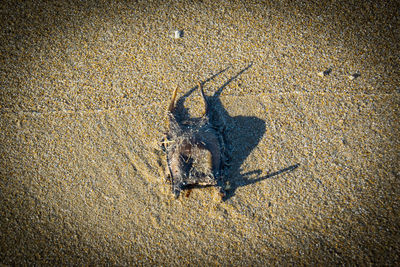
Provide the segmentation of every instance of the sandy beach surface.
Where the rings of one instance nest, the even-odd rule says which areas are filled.
[[[400,259],[400,56],[400,5],[396,1],[205,1],[0,1],[0,263],[7,265],[233,265],[238,266],[293,265],[400,265]],[[226,124],[226,134],[231,155],[226,187],[228,194],[223,202],[214,187],[195,189],[175,200],[164,177],[165,157],[158,144],[166,126],[165,112],[174,89],[179,87],[179,97],[192,116],[199,116],[204,108],[196,85],[203,81],[206,94],[215,98]],[[177,30],[183,31],[179,38],[173,37]]]

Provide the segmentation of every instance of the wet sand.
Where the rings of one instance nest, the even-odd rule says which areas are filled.
[[[98,2],[68,3],[6,1],[0,4],[0,199],[0,260],[1,264],[126,265],[276,265],[280,264],[318,265],[398,265],[400,261],[400,153],[399,130],[400,71],[399,4],[325,1],[309,4],[287,2],[217,3],[210,1],[145,2]],[[164,156],[157,143],[165,130],[165,111],[174,88],[178,85],[180,96],[194,89],[184,102],[193,116],[199,116],[203,109],[199,91],[194,88],[200,80],[204,82],[206,93],[216,99],[227,126],[226,131],[232,157],[228,171],[228,197],[223,202],[213,187],[192,190],[189,197],[182,196],[175,201],[163,172]],[[184,30],[182,38],[173,38],[175,30]]]

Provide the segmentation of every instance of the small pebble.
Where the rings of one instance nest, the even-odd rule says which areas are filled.
[[[318,73],[318,76],[323,77],[324,77],[330,74],[332,70],[330,67],[329,69],[328,69],[324,71],[322,71]]]
[[[353,80],[359,77],[360,76],[362,76],[358,73],[354,73],[354,74],[348,76],[349,79],[352,80]]]
[[[184,37],[183,36],[183,30],[177,30],[175,31],[174,32],[174,38],[176,39]]]

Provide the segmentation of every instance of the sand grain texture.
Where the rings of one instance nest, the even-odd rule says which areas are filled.
[[[395,3],[355,1],[325,1],[305,4],[300,2],[282,1],[278,4],[269,2],[157,1],[83,1],[1,1],[0,6],[0,260],[1,264],[126,265],[137,264],[190,265],[251,265],[305,264],[398,265],[400,261],[400,167],[399,118],[400,88],[399,63],[400,40],[399,5]],[[162,155],[157,143],[165,129],[165,112],[174,87],[179,86],[181,96],[196,87],[198,81],[205,81],[206,94],[214,97],[227,125],[226,133],[232,156],[228,179],[230,185],[227,200],[222,202],[215,188],[194,189],[189,196],[175,200],[163,178]],[[196,89],[183,103],[194,116],[202,112],[200,93]],[[172,38],[175,30],[184,30],[183,38]],[[361,75],[352,81],[347,77],[355,73]],[[333,70],[327,75],[317,75],[328,69]]]

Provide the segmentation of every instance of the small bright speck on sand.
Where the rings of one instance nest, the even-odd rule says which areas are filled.
[[[362,75],[358,73],[355,73],[350,75],[347,77],[351,80],[354,80],[360,76]]]
[[[323,71],[319,72],[318,71],[318,76],[323,77],[327,76],[328,75],[332,72],[332,69],[330,68]]]
[[[183,34],[183,30],[175,30],[174,33],[174,38],[177,39],[182,38],[184,33]]]

